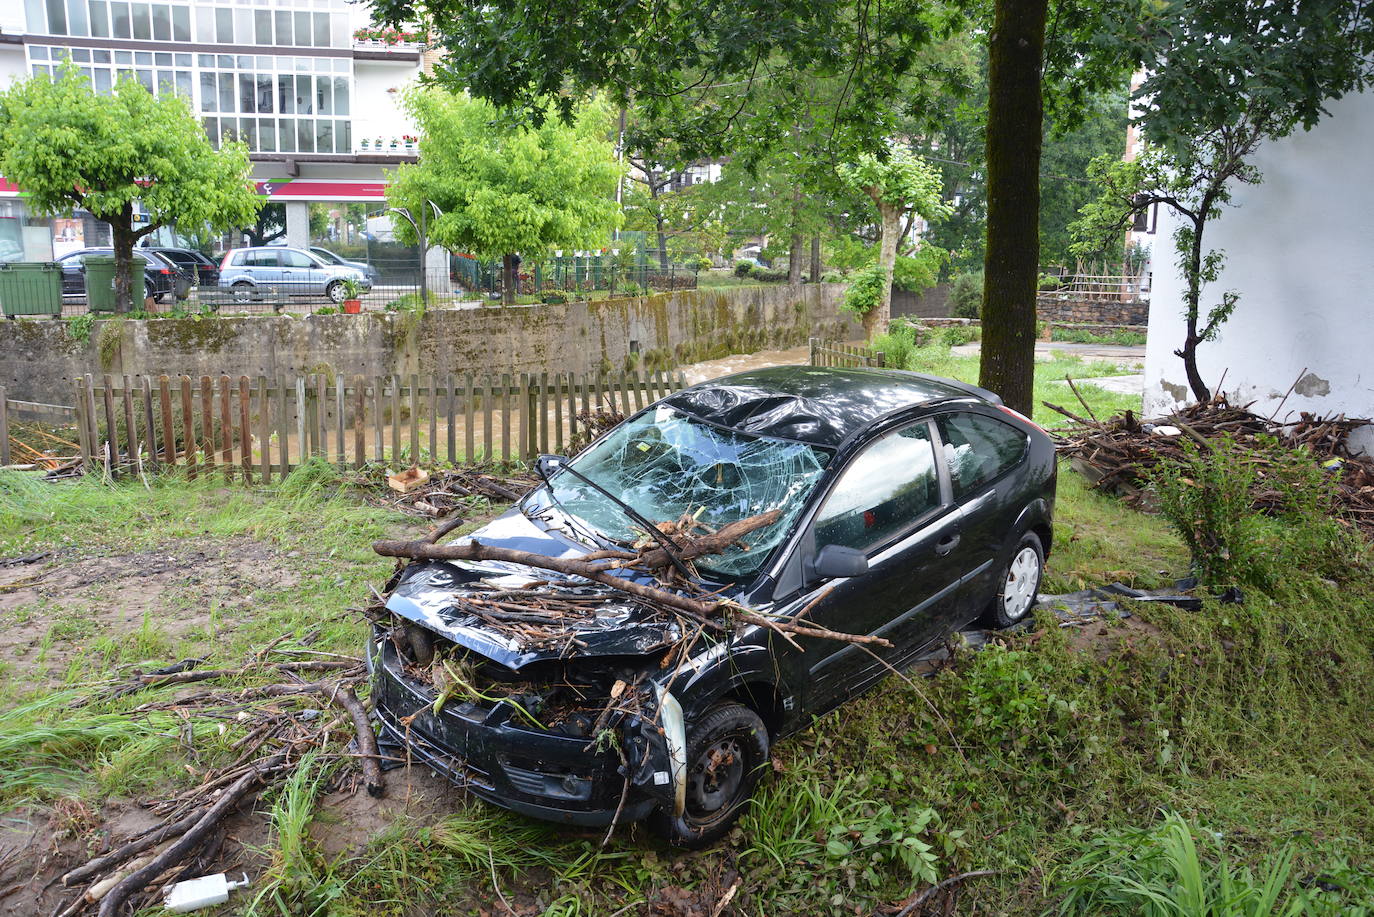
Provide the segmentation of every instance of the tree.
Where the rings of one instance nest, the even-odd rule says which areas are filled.
[[[880,237],[877,267],[880,277],[877,300],[863,312],[863,323],[868,339],[886,332],[890,316],[891,288],[899,241],[903,235],[903,220],[919,216],[931,220],[946,216],[953,208],[940,198],[942,182],[939,172],[907,149],[899,147],[892,150],[886,159],[867,154],[851,165],[843,166],[840,171],[843,180],[869,197],[877,211],[880,229]]]
[[[518,290],[518,258],[539,259],[558,248],[572,249],[604,246],[620,218],[614,196],[620,173],[608,136],[609,119],[604,106],[588,105],[575,110],[571,124],[545,118],[539,126],[512,123],[487,102],[436,88],[412,89],[405,101],[421,132],[419,161],[392,172],[387,198],[390,205],[420,214],[432,202],[440,211],[428,225],[429,240],[448,249],[503,261],[503,302],[512,304]],[[413,230],[403,221],[396,222],[397,236],[414,245]]]
[[[1207,0],[1197,3],[1172,3],[1142,25],[1117,36],[1150,73],[1136,93],[1143,132],[1152,149],[1131,163],[1098,160],[1090,174],[1102,184],[1102,197],[1083,208],[1083,219],[1074,227],[1081,244],[1095,244],[1126,227],[1136,214],[1162,204],[1180,217],[1180,227],[1174,237],[1179,269],[1185,281],[1185,339],[1174,353],[1182,359],[1193,396],[1204,401],[1212,395],[1197,368],[1197,346],[1215,338],[1238,304],[1237,295],[1228,291],[1203,314],[1202,292],[1220,275],[1225,253],[1206,250],[1203,241],[1207,222],[1219,216],[1236,183],[1254,184],[1263,178],[1250,159],[1262,143],[1314,125],[1324,113],[1324,101],[1366,87],[1374,73],[1374,10],[1355,0]]]
[[[284,237],[286,232],[285,204],[269,201],[263,204],[257,213],[252,224],[244,227],[243,232],[251,246],[263,246]]]
[[[261,204],[250,186],[247,147],[227,141],[218,152],[211,146],[187,98],[167,92],[156,97],[131,77],[122,79],[108,95],[97,94],[81,73],[69,64],[53,79],[41,75],[17,83],[0,95],[0,172],[25,190],[30,207],[40,213],[59,216],[79,207],[111,225],[116,268],[114,293],[117,311],[131,309],[131,261],[135,241],[170,223],[224,230],[251,222]],[[144,221],[135,229],[135,203],[140,204]]]

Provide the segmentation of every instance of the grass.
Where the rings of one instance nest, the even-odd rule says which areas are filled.
[[[964,890],[961,914],[1148,914],[1136,893],[1174,901],[1157,913],[1259,917],[1261,912],[1215,907],[1206,889],[1278,887],[1276,914],[1298,904],[1315,913],[1366,913],[1373,896],[1374,822],[1367,791],[1374,783],[1374,574],[1361,567],[1322,577],[1300,566],[1247,593],[1247,603],[1186,611],[1159,604],[1134,607],[1132,620],[1066,631],[1047,618],[1035,634],[1011,637],[979,653],[957,652],[953,664],[930,681],[891,680],[774,748],[778,767],[733,835],[710,852],[683,855],[626,828],[601,849],[601,832],[578,833],[532,821],[459,797],[442,817],[399,816],[358,854],[325,857],[311,825],[349,813],[323,808],[321,792],[332,764],[318,759],[267,801],[272,825],[260,883],[237,906],[256,914],[394,915],[491,911],[498,888],[526,913],[606,915],[675,894],[690,895],[707,914],[737,872],[742,881],[733,903],[745,915],[869,913],[939,878],[972,869],[998,870]],[[17,474],[0,474],[0,557],[48,547],[69,555],[117,555],[187,542],[265,545],[293,584],[253,591],[247,615],[219,607],[213,637],[203,629],[178,636],[151,615],[130,641],[89,635],[56,689],[10,678],[0,690],[0,759],[13,763],[0,776],[4,804],[90,805],[188,782],[188,746],[167,722],[127,715],[157,690],[71,710],[79,685],[139,659],[208,655],[211,662],[232,662],[281,633],[320,630],[319,649],[356,653],[362,629],[349,611],[392,567],[367,549],[374,537],[419,527],[359,499],[325,467],[308,467],[277,488],[241,489],[210,480],[46,485]],[[1066,468],[1060,476],[1055,543],[1045,589],[1058,592],[1116,580],[1160,587],[1189,572],[1188,551],[1167,524],[1093,491]],[[195,730],[197,767],[222,759],[241,728]],[[927,348],[912,359],[928,370],[972,379],[975,362]],[[1056,359],[1040,365],[1038,390],[1058,375],[1115,374],[1116,368]],[[202,605],[205,597],[171,592],[168,620]],[[1084,385],[1093,410],[1111,410],[1110,396]],[[25,606],[15,617],[47,614]]]

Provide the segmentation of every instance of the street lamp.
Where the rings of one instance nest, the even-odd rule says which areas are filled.
[[[395,207],[387,209],[389,213],[395,213],[405,218],[410,224],[416,233],[420,254],[420,292],[422,304],[428,305],[427,274],[427,219],[426,208],[422,207],[420,211],[418,224],[408,208],[400,208]],[[443,215],[441,210],[433,201],[425,200],[437,218]]]

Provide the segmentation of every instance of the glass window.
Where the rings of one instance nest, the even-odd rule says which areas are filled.
[[[312,33],[311,24],[311,14],[307,12],[301,12],[299,11],[294,13],[294,22],[295,44],[302,46],[311,44],[311,37]]]
[[[238,68],[248,70],[254,69],[255,63],[255,59],[253,56],[245,55],[241,55],[236,58]]]
[[[175,74],[175,80],[176,92],[189,100],[193,98],[193,78],[190,71],[182,70],[178,70]]]
[[[313,268],[318,267],[315,261],[300,251],[284,250],[280,252],[281,265],[284,267],[299,268]]]
[[[297,119],[297,151],[300,152],[310,153],[315,151],[314,138],[313,121],[309,119]]]
[[[35,76],[44,75],[51,75],[51,67],[47,65],[35,63],[32,66],[33,73]]]
[[[29,48],[31,60],[49,60],[49,48],[40,46],[32,46]]]
[[[116,50],[114,53],[114,60],[116,64],[131,64],[133,60],[132,52]]]
[[[277,80],[278,88],[278,105],[277,110],[282,113],[292,114],[296,112],[295,101],[294,79],[290,76],[278,76]]]
[[[247,143],[250,150],[257,149],[257,127],[255,119],[246,118],[239,121],[239,138]]]
[[[310,114],[314,113],[312,85],[312,78],[308,76],[297,76],[295,80],[296,92],[296,114]]]
[[[211,72],[202,71],[200,75],[200,111],[205,112],[211,112],[216,111],[217,90],[216,75]]]
[[[223,69],[232,69],[235,65],[235,58],[231,55],[216,55],[216,66]]]
[[[108,4],[103,0],[89,0],[88,7],[91,35],[95,37],[109,37]]]
[[[219,100],[218,107],[221,112],[231,113],[235,111],[235,97],[234,74],[220,73],[218,77],[218,96]]]
[[[188,68],[192,66],[192,55],[188,53],[178,53],[174,55],[175,66]]]
[[[146,69],[138,69],[136,72],[138,81],[151,93],[155,91],[155,85],[153,71]]]
[[[88,10],[86,0],[68,0],[68,18],[69,34],[79,36],[85,36],[89,34]]]
[[[256,78],[257,100],[257,111],[267,113],[273,111],[273,83],[271,75],[259,74]]]
[[[71,59],[76,62],[83,63],[91,63],[91,52],[87,49],[76,48],[71,50]]]
[[[276,123],[275,119],[269,118],[259,119],[259,132],[258,137],[260,150],[268,152],[272,152],[276,151]]]
[[[207,136],[212,146],[218,148],[219,144],[219,136],[218,119],[211,117],[203,118],[203,122]]]
[[[253,19],[253,11],[248,9],[235,9],[234,15],[236,30],[236,43],[242,45],[252,45],[254,32]]]
[[[721,554],[696,559],[697,566],[729,576],[742,576],[754,573],[789,530],[830,455],[806,444],[749,436],[707,425],[663,405],[615,428],[605,439],[573,460],[576,470],[616,494],[650,520],[677,519],[689,513],[711,528],[775,509],[780,510],[779,522],[745,536],[748,550],[734,545]],[[612,503],[569,473],[554,473],[550,493],[561,509],[586,525],[616,540],[634,541],[637,526]]]
[[[260,45],[272,45],[272,12],[268,10],[254,10],[254,32],[256,42]]]
[[[170,7],[161,3],[153,3],[151,9],[153,36],[155,40],[164,41],[171,41],[171,18]]]
[[[333,153],[333,121],[320,119],[315,122],[316,150],[321,153]]]
[[[152,52],[142,51],[136,51],[134,54],[134,63],[138,65],[148,66],[153,64],[153,57]]]
[[[172,23],[172,37],[173,41],[187,42],[191,41],[190,16],[190,11],[188,7],[174,5],[171,9]]]
[[[318,47],[328,47],[330,43],[329,24],[329,13],[313,13],[313,44]]]
[[[50,34],[61,35],[67,34],[67,20],[64,0],[46,0],[47,12],[48,30]]]
[[[113,82],[111,71],[103,68],[97,68],[94,72],[94,84],[95,90],[99,93],[107,93],[111,91]]]
[[[134,39],[149,40],[152,36],[149,4],[136,2],[131,5],[131,19]]]
[[[292,15],[287,11],[278,10],[273,13],[275,21],[276,45],[289,45],[293,44]]]
[[[832,543],[868,551],[891,542],[909,530],[921,516],[940,505],[939,486],[933,446],[926,423],[919,423],[883,436],[867,447],[847,466],[819,512],[815,525],[816,549]]]
[[[316,113],[323,115],[334,115],[332,96],[332,79],[328,77],[318,77],[316,81]]]
[[[275,267],[279,266],[279,252],[263,249],[256,249],[247,253],[245,260],[246,266],[265,267]]]
[[[25,21],[28,31],[33,34],[43,34],[49,31],[46,27],[46,5],[45,0],[25,0]]]
[[[215,41],[215,22],[214,9],[202,7],[196,10],[195,34],[197,43],[208,44]]]
[[[345,77],[334,77],[334,114],[342,116],[349,115],[349,80]]]
[[[153,61],[158,67],[170,67],[172,64],[172,54],[164,52],[159,52],[154,54]]]
[[[337,152],[346,153],[352,153],[352,148],[351,133],[350,122],[345,120],[335,120],[335,147]]]
[[[113,37],[127,39],[132,37],[129,3],[124,0],[112,0],[110,9],[112,18],[111,29]]]
[[[294,119],[288,119],[284,118],[278,120],[278,151],[283,152],[294,152],[296,149],[295,138],[295,124]]]
[[[108,50],[97,49],[92,51],[93,62],[107,65],[111,63],[111,52]]]
[[[228,8],[215,8],[214,13],[216,42],[223,44],[233,44],[233,11]]]
[[[175,78],[172,70],[158,70],[155,77],[158,94],[175,91]]]
[[[984,415],[967,413],[956,413],[939,418],[939,428],[956,498],[961,498],[984,485],[1021,462],[1029,445],[1028,435],[1006,423]]]
[[[252,113],[256,112],[256,81],[254,76],[242,73],[239,77],[239,112]]]

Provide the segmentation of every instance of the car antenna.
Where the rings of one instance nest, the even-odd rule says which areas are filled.
[[[645,529],[645,531],[659,543],[678,572],[686,579],[691,579],[692,575],[680,556],[680,549],[671,539],[631,506],[585,475],[575,470],[566,462],[560,462],[558,466],[559,470],[565,471],[587,484],[612,501],[631,519]],[[547,484],[551,487],[550,477],[536,462],[536,468]]]

